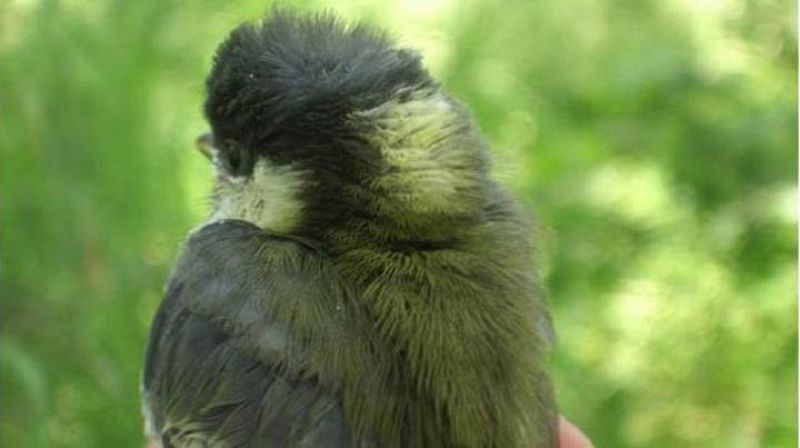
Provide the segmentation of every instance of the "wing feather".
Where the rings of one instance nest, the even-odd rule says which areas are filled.
[[[307,338],[302,325],[292,329],[281,316],[293,313],[293,302],[324,303],[320,295],[330,294],[331,286],[320,283],[326,279],[320,252],[304,242],[269,236],[256,227],[242,221],[228,221],[210,225],[198,231],[188,240],[168,286],[167,294],[154,319],[147,351],[143,380],[143,398],[151,421],[149,425],[165,446],[186,447],[203,446],[342,447],[351,445],[351,432],[344,420],[341,405],[332,387],[324,387],[313,373],[305,370],[308,364],[302,341]],[[325,330],[325,313],[315,312],[313,317]],[[303,312],[298,303],[295,312]]]

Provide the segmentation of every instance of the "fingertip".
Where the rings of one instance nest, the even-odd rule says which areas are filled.
[[[562,416],[559,422],[559,444],[560,448],[593,448],[593,443],[583,434],[584,433],[568,420]]]

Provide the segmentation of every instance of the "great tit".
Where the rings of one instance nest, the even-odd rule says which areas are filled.
[[[152,325],[143,373],[142,394],[147,432],[166,447],[556,447],[557,412],[544,361],[554,333],[534,264],[529,224],[509,194],[491,176],[488,148],[467,108],[445,92],[423,67],[418,52],[397,47],[387,35],[365,24],[348,25],[330,13],[312,14],[277,9],[259,23],[239,25],[218,48],[207,83],[205,113],[213,132],[197,141],[216,173],[211,218],[187,237]]]

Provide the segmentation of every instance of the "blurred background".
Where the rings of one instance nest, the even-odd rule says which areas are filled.
[[[403,44],[421,49],[431,70],[455,96],[469,104],[496,154],[498,173],[542,223],[537,236],[560,342],[551,359],[562,410],[591,436],[598,447],[795,447],[797,414],[797,281],[795,215],[797,159],[797,82],[796,5],[790,0],[540,0],[524,2],[415,0],[402,2],[336,1],[335,10],[350,20],[364,19],[390,29]],[[193,149],[193,138],[207,128],[200,111],[206,74],[214,48],[238,22],[259,18],[269,5],[263,1],[97,1],[11,0],[0,3],[0,148],[1,216],[0,445],[7,447],[141,447],[138,382],[148,328],[180,241],[206,215],[210,168]],[[332,1],[297,1],[304,10],[334,6]]]

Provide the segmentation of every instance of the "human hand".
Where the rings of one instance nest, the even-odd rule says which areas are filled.
[[[559,420],[559,448],[593,448],[593,445],[589,439],[574,425],[562,416]]]

